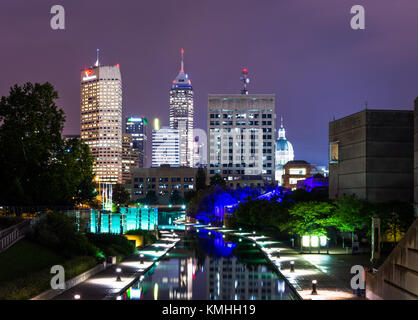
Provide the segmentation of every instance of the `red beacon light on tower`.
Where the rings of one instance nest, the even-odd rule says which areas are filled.
[[[248,95],[248,91],[247,86],[249,84],[250,80],[248,77],[248,72],[247,68],[243,68],[242,73],[242,77],[241,75],[240,81],[243,82],[243,89],[241,90],[241,94],[246,95]]]

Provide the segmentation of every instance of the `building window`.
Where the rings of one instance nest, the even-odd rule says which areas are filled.
[[[306,168],[290,168],[289,170],[289,174],[292,175],[306,175]]]
[[[329,163],[338,163],[339,161],[339,143],[338,141],[336,142],[331,142],[329,148]]]

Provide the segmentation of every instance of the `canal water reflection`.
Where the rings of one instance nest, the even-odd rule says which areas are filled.
[[[280,300],[297,299],[296,295],[284,280],[266,260],[263,254],[250,241],[233,236],[224,235],[218,232],[199,229],[199,231],[188,231],[183,238],[170,253],[144,275],[143,280],[139,280],[122,295],[122,299],[142,300],[170,300],[174,299],[191,300]]]

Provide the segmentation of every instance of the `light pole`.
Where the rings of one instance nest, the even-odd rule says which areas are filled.
[[[317,280],[312,280],[312,290],[311,295],[315,295],[319,294],[317,292]]]
[[[121,282],[122,281],[120,276],[121,270],[122,272],[121,268],[117,268],[116,271],[117,275],[116,280],[117,282]]]

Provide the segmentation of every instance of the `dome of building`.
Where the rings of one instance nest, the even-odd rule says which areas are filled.
[[[278,131],[278,138],[276,141],[276,150],[275,154],[276,166],[282,166],[288,162],[294,160],[294,150],[292,144],[286,139],[285,134],[285,130],[283,126],[283,123],[281,123],[281,126]]]

